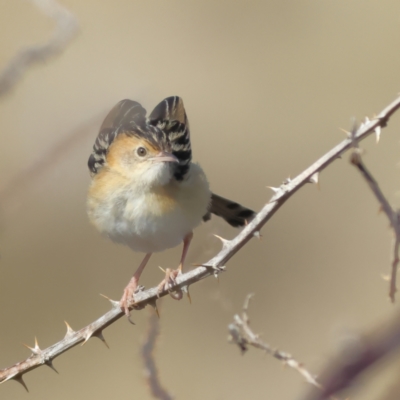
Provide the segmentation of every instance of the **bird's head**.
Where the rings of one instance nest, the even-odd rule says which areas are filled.
[[[111,171],[116,172],[142,186],[163,186],[169,182],[173,176],[173,165],[179,162],[178,158],[172,154],[170,147],[165,140],[154,140],[154,138],[147,138],[140,135],[136,135],[121,133],[116,138],[110,146],[108,150],[107,158],[107,164]]]
[[[126,99],[119,102],[108,114],[101,126],[93,147],[93,151],[88,160],[88,166],[92,179],[107,165],[125,176],[153,183],[169,181],[171,172],[176,181],[183,181],[189,172],[192,154],[190,140],[189,126],[182,100],[176,96],[170,96],[157,105],[148,118],[146,118],[146,110],[137,102]]]

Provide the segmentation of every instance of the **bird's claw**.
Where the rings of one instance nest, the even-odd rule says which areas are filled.
[[[173,293],[172,289],[177,283],[176,284],[176,279],[181,273],[182,275],[181,269],[172,270],[168,268],[167,268],[165,272],[165,277],[158,286],[157,289],[157,293],[158,297],[163,291],[168,291],[171,297],[176,300],[181,300],[183,296],[183,291],[179,288],[175,289]]]
[[[122,297],[120,301],[120,307],[121,309],[125,314],[128,318],[129,321],[134,324],[131,320],[130,317],[130,308],[140,309],[144,306],[136,305],[134,297],[134,295],[144,290],[145,288],[144,286],[140,285],[135,286],[133,285],[128,285],[124,290],[124,292]]]

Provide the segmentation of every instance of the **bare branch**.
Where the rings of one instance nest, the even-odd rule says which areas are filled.
[[[152,313],[149,318],[149,327],[147,335],[146,340],[143,344],[142,349],[142,356],[145,368],[146,375],[146,379],[151,392],[154,398],[162,400],[172,400],[173,398],[163,387],[160,382],[158,370],[154,358],[154,351],[156,344],[158,338],[160,333],[159,324],[159,317],[154,313]]]
[[[228,326],[229,334],[230,332],[229,340],[238,345],[243,354],[247,350],[249,345],[264,351],[298,372],[304,377],[307,382],[319,388],[322,386],[317,381],[314,375],[313,375],[305,368],[303,364],[294,359],[290,354],[277,349],[272,348],[271,346],[260,339],[259,336],[252,331],[247,313],[250,299],[254,296],[251,294],[246,297],[243,308],[242,317],[237,314],[234,317],[234,322]]]
[[[77,31],[78,25],[76,18],[66,9],[60,5],[54,0],[31,0],[42,12],[55,20],[56,24],[56,29],[48,42],[42,45],[37,45],[26,48],[16,55],[3,70],[0,74],[0,96],[11,90],[20,78],[27,68],[36,63],[41,62],[63,51]]]
[[[355,149],[350,156],[350,162],[357,167],[367,182],[370,188],[380,204],[382,210],[387,216],[395,234],[395,242],[393,248],[393,257],[389,290],[389,296],[392,302],[395,303],[395,293],[397,292],[396,283],[396,278],[399,261],[400,230],[400,223],[399,214],[397,211],[393,210],[380,188],[377,182],[368,170],[362,160],[361,156],[361,152],[359,149]]]
[[[385,127],[391,115],[400,108],[400,97],[388,105],[377,117],[358,128],[353,139],[348,138],[336,146],[292,180],[287,180],[277,189],[271,199],[245,228],[233,240],[224,240],[222,250],[212,259],[191,271],[176,277],[176,285],[169,289],[175,291],[187,291],[190,285],[210,276],[216,276],[225,269],[225,265],[246,243],[252,239],[284,203],[316,174],[324,169],[339,157],[348,149],[353,146],[354,140],[360,141],[376,130],[378,126]],[[97,336],[108,326],[126,314],[121,311],[118,302],[112,301],[113,306],[111,310],[92,323],[78,331],[66,335],[64,339],[37,354],[33,354],[27,359],[10,367],[0,370],[0,383],[12,379],[19,380],[24,373],[40,366],[80,343],[85,342],[93,336]],[[131,308],[141,309],[148,305],[155,305],[157,299],[170,293],[166,291],[159,293],[157,287],[135,293]]]

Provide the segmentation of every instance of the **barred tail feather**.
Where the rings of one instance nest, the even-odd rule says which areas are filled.
[[[217,195],[213,193],[211,197],[211,201],[210,212],[222,218],[232,226],[235,227],[240,227],[245,225],[253,219],[256,214],[254,211],[247,208],[237,203]],[[208,217],[204,220],[210,219],[209,218],[209,213],[204,217]]]

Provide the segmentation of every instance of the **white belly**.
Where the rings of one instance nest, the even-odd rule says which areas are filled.
[[[178,203],[172,209],[165,213],[162,209],[162,205],[158,205],[156,201],[149,201],[148,196],[141,196],[128,200],[125,207],[121,212],[120,217],[116,218],[112,217],[111,221],[107,221],[111,229],[107,229],[107,234],[113,241],[127,245],[135,251],[149,253],[162,251],[166,249],[174,247],[180,244],[185,236],[200,224],[202,217],[205,213],[206,208],[204,206],[195,210],[189,210],[185,209]]]
[[[189,178],[183,182],[173,181],[165,186],[153,191],[143,191],[133,184],[128,185],[115,191],[106,198],[88,200],[88,207],[89,217],[99,230],[116,242],[125,244],[135,251],[150,253],[162,251],[179,245],[187,234],[200,224],[208,209],[211,195],[206,178],[200,167],[194,163]]]

